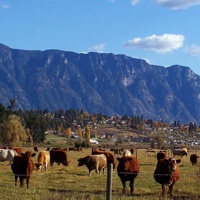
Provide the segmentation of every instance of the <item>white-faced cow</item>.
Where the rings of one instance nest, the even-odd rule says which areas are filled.
[[[173,158],[164,158],[158,160],[156,168],[154,172],[154,177],[155,181],[162,185],[162,195],[163,197],[166,193],[167,187],[169,187],[169,194],[172,196],[173,187],[175,183],[179,180],[180,176],[179,168],[178,167],[177,163],[179,163],[182,161],[179,159],[177,160]]]

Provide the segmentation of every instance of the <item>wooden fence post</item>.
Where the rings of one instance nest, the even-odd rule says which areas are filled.
[[[112,163],[108,163],[107,166],[107,181],[106,196],[106,200],[111,200],[112,198],[112,178],[113,168],[113,164]]]
[[[138,149],[136,149],[136,158],[138,158]]]

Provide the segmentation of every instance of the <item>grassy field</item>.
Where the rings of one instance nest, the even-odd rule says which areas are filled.
[[[91,154],[91,149],[83,149],[83,152],[68,152],[68,160],[70,161],[69,166],[66,167],[62,165],[58,166],[54,163],[54,167],[49,167],[47,172],[43,171],[39,173],[35,168],[30,180],[30,188],[20,188],[19,184],[15,188],[14,183],[14,176],[9,165],[8,161],[0,163],[0,199],[9,200],[29,200],[27,199],[36,200],[64,200],[68,199],[73,200],[106,200],[106,194],[107,174],[97,174],[93,170],[91,176],[88,176],[88,169],[84,166],[78,167],[77,159]],[[147,157],[144,150],[138,150],[138,158],[140,165],[140,174],[135,180],[135,197],[129,195],[129,183],[127,183],[127,195],[122,195],[122,185],[115,169],[113,171],[112,182],[113,180],[112,189],[112,200],[143,199],[152,200],[160,199],[161,191],[161,186],[154,181],[153,174],[156,164],[156,159],[154,154],[149,154]],[[181,178],[175,185],[173,194],[175,199],[193,200],[200,199],[200,178],[199,165],[195,166],[190,165],[189,156],[183,157],[179,166],[181,173]],[[25,148],[24,150],[33,150],[33,148]],[[45,150],[45,147],[40,147],[39,150]],[[35,163],[37,160],[37,155],[34,159]]]

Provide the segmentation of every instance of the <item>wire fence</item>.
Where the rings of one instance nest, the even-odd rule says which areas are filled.
[[[19,188],[19,179],[17,187],[14,184],[14,175],[8,166],[2,166],[0,162],[0,199],[8,200],[27,199],[58,200],[75,199],[79,200],[83,199],[92,200],[105,200],[107,191],[107,175],[108,169],[106,169],[105,174],[97,174],[93,170],[90,177],[88,174],[88,170],[85,166],[81,167],[77,167],[77,158],[83,157],[84,154],[73,152],[68,152],[70,163],[68,167],[54,165],[53,167],[48,166],[48,171],[43,171],[39,172],[35,170],[33,172],[30,179],[30,188],[26,190],[26,181],[24,181],[24,188]],[[111,197],[115,200],[133,199],[140,199],[155,200],[161,198],[161,185],[154,180],[154,172],[156,165],[156,158],[152,152],[145,155],[145,151],[139,150],[137,153],[140,165],[140,171],[138,175],[135,179],[134,197],[130,196],[129,182],[126,183],[126,194],[122,196],[122,184],[115,168],[112,172],[111,193],[112,193]],[[189,157],[184,157],[181,165],[179,165],[180,175],[179,181],[175,184],[173,192],[173,199],[195,200],[200,199],[200,176],[199,165],[193,167],[189,162]],[[168,176],[168,174],[161,174],[164,176]]]
[[[14,183],[14,175],[10,172],[0,173],[0,182],[1,194],[3,194],[5,198],[3,199],[9,199],[9,196],[14,198],[19,197],[25,192],[27,199],[73,199],[106,199],[107,185],[106,186],[107,178],[107,173],[103,174],[96,174],[93,170],[91,176],[88,176],[87,169],[86,171],[84,167],[80,173],[70,173],[70,171],[61,167],[54,167],[45,172],[35,172],[31,175],[30,182],[30,189],[26,189],[26,182],[24,182],[24,189],[19,190],[19,183],[15,188]],[[180,175],[180,183],[179,181],[175,184],[173,193],[174,195],[173,199],[191,199],[193,200],[200,199],[200,186],[199,182],[200,178],[197,167],[195,168],[197,169]],[[161,186],[157,183],[155,181],[153,177],[155,172],[149,171],[140,171],[135,181],[135,194],[134,199],[159,199],[161,196]],[[122,184],[119,178],[116,170],[112,170],[112,180],[111,184],[112,194],[112,199],[132,199],[133,197],[129,195],[130,191],[129,186],[129,182],[127,182],[126,187],[126,195],[122,195]],[[2,197],[0,194],[0,199]]]

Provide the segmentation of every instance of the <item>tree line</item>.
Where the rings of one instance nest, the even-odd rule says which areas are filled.
[[[0,105],[0,140],[3,145],[21,146],[28,143],[30,144],[41,143],[46,139],[46,132],[49,130],[56,131],[63,134],[64,138],[65,136],[68,144],[69,142],[70,144],[71,132],[75,132],[79,136],[81,145],[83,141],[83,131],[86,145],[90,145],[89,144],[90,137],[95,137],[98,135],[93,128],[92,132],[88,125],[88,121],[89,122],[93,123],[91,124],[100,123],[104,124],[109,117],[101,113],[93,113],[89,114],[82,110],[76,110],[72,108],[68,110],[61,109],[53,112],[51,112],[47,109],[41,110],[42,109],[32,110],[34,109],[24,111],[21,109],[15,110],[16,103],[16,99],[12,99],[7,107],[1,104]],[[118,128],[119,126],[123,127],[122,121],[125,120],[126,122],[126,126],[139,131],[143,131],[144,127],[143,126],[144,121],[151,127],[169,126],[163,122],[156,122],[150,119],[145,120],[140,116],[134,116],[130,117],[126,114],[120,119],[115,115],[113,119],[115,128]],[[189,123],[189,127],[188,132],[193,133],[199,131],[199,127],[194,123]],[[180,132],[182,130],[179,121],[175,121],[173,125],[175,127],[179,127],[178,131]],[[187,130],[183,129],[184,133]]]

